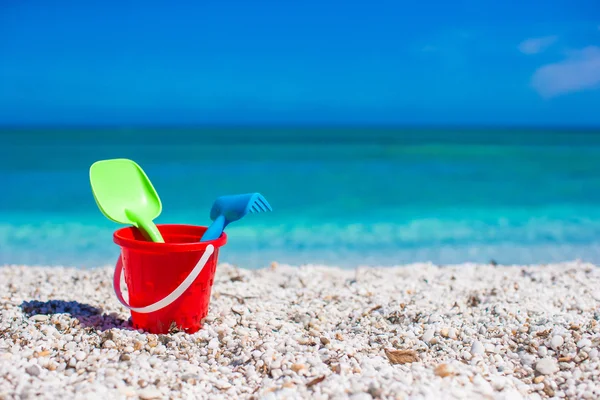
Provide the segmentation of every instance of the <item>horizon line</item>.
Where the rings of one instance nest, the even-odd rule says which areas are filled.
[[[346,130],[369,129],[392,130],[475,130],[529,130],[560,131],[569,130],[588,131],[600,130],[600,125],[554,124],[419,124],[397,123],[209,123],[187,124],[76,124],[4,124],[0,123],[0,131],[15,130],[23,131],[40,130],[46,130],[50,131],[61,130],[153,130],[172,129],[181,130],[236,129],[327,129],[333,130],[342,129]]]

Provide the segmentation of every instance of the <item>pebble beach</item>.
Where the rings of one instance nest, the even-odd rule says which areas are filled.
[[[58,267],[0,266],[0,399],[235,399],[524,399],[569,398],[595,399],[600,397],[600,270],[592,264],[572,263],[532,266],[475,265],[439,266],[428,264],[348,269],[320,266],[291,266],[275,264],[259,270],[242,269],[225,263],[218,266],[209,313],[202,330],[193,334],[177,332],[162,335],[148,334],[132,329],[128,311],[117,301],[112,288],[112,268],[106,267],[84,270]]]

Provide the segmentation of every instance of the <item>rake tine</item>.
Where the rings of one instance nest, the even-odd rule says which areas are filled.
[[[253,204],[255,208],[256,207],[261,211],[259,212],[266,211],[261,203],[257,201],[256,200]]]
[[[260,196],[259,196],[257,200],[263,205],[266,211],[270,211],[272,210],[269,204],[264,197]]]

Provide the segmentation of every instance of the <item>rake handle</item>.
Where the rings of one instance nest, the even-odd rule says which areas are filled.
[[[199,241],[201,242],[219,239],[225,227],[225,218],[223,215],[219,215],[207,229]]]

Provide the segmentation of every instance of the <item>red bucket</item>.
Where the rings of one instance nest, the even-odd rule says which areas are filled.
[[[156,225],[166,243],[148,242],[137,228],[129,227],[117,230],[113,236],[114,242],[121,247],[121,253],[115,269],[113,282],[116,295],[120,302],[130,310],[134,327],[152,333],[167,333],[174,328],[190,333],[198,331],[202,325],[202,321],[207,315],[218,257],[219,248],[226,243],[227,237],[224,232],[216,241],[199,242],[207,227],[187,225]],[[123,299],[120,284],[122,269],[124,273],[129,295],[128,302]]]

